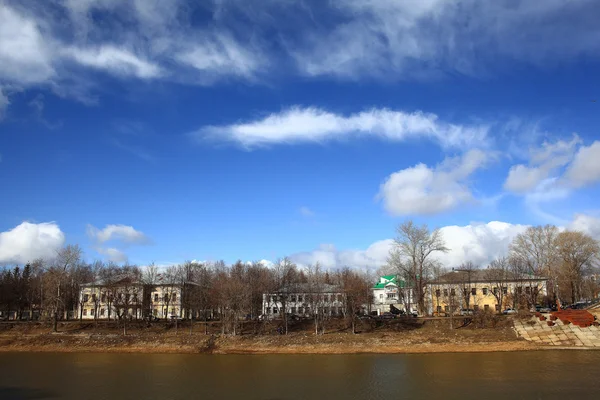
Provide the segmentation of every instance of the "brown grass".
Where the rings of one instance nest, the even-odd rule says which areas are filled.
[[[477,352],[531,350],[539,348],[531,343],[517,338],[512,328],[511,320],[506,320],[492,328],[476,328],[471,325],[451,330],[448,320],[428,320],[399,319],[387,321],[363,321],[359,327],[360,334],[352,334],[346,326],[345,322],[337,320],[329,321],[324,335],[315,335],[311,321],[299,321],[292,324],[288,335],[276,334],[277,323],[260,324],[249,322],[243,323],[242,336],[221,335],[219,322],[208,324],[209,335],[204,335],[204,324],[196,323],[190,336],[189,325],[183,324],[176,330],[174,324],[163,322],[148,324],[139,322],[130,324],[127,335],[123,336],[122,327],[115,322],[103,322],[96,325],[91,322],[73,322],[60,324],[58,333],[51,333],[50,325],[39,323],[0,323],[0,351],[90,352],[155,353],[271,354],[321,354]]]

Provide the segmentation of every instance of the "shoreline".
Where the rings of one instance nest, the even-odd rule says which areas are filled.
[[[118,337],[82,338],[71,335],[47,334],[28,337],[12,337],[0,336],[0,352],[88,353],[147,354],[214,354],[225,355],[229,354],[242,355],[302,355],[399,354],[466,353],[477,353],[556,350],[600,350],[599,348],[580,346],[552,346],[540,345],[517,339],[506,341],[464,342],[458,341],[447,343],[402,343],[402,334],[387,336],[385,341],[371,337],[361,338],[349,343],[336,343],[329,340],[320,342],[318,338],[311,338],[313,343],[300,344],[297,337],[281,338],[266,344],[263,337],[217,337],[212,343],[210,338],[202,340],[180,336],[176,342],[158,343],[134,337]],[[353,337],[347,339],[358,339]]]

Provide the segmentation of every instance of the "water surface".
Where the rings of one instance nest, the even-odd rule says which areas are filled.
[[[42,353],[0,353],[0,399],[75,399],[79,400],[110,399],[272,399],[464,399],[501,400],[528,399],[600,399],[600,351],[574,351],[553,351],[492,353],[397,355],[217,355]]]

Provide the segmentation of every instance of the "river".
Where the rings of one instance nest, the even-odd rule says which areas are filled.
[[[271,399],[414,399],[418,398],[503,400],[528,399],[596,399],[600,397],[600,351],[582,351],[570,350],[497,353],[386,355],[217,355],[149,354],[51,353],[0,353],[0,399],[72,399],[83,400],[106,399]]]

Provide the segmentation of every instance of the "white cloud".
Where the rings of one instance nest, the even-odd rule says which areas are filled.
[[[94,249],[99,253],[105,256],[108,260],[113,262],[118,263],[126,262],[128,258],[126,254],[120,250],[111,247],[107,248],[97,247]]]
[[[47,259],[56,257],[56,251],[62,247],[65,242],[65,238],[64,234],[56,223],[52,222],[35,224],[35,223],[24,222],[10,230],[0,233],[0,265],[15,264],[24,264],[38,258],[43,258]]]
[[[8,98],[4,92],[3,88],[0,85],[0,121],[2,120],[4,116],[5,110],[8,106],[10,102]]]
[[[447,226],[440,229],[450,251],[444,254],[440,253],[435,256],[445,267],[455,267],[466,261],[472,261],[476,265],[485,266],[496,257],[507,254],[509,244],[516,235],[524,231],[528,227],[524,225],[517,225],[504,222],[493,221],[486,224],[471,224],[464,226]],[[319,262],[325,268],[329,269],[347,266],[361,268],[367,267],[374,270],[386,264],[388,256],[394,242],[391,238],[373,243],[365,250],[338,250],[332,245],[323,245],[314,251],[298,253],[290,256],[293,261],[301,265],[313,264]]]
[[[600,29],[594,19],[596,4],[591,0],[566,3],[562,0],[525,0],[513,2],[501,1],[482,2],[478,0],[339,0],[332,3],[327,12],[309,12],[307,17],[317,21],[306,22],[307,32],[288,46],[301,72],[309,76],[330,75],[345,78],[358,79],[366,75],[390,79],[405,78],[420,78],[447,72],[456,72],[469,75],[482,75],[493,69],[501,68],[503,60],[520,61],[540,66],[563,60],[569,60],[581,55],[598,55],[600,49],[597,40]],[[318,17],[332,14],[337,18],[334,26]]]
[[[386,109],[373,109],[345,116],[314,107],[303,108],[295,106],[281,112],[271,114],[261,119],[232,125],[203,127],[193,134],[198,140],[208,137],[218,140],[231,140],[249,147],[281,143],[310,142],[319,142],[336,139],[344,139],[353,136],[373,137],[396,141],[402,141],[423,137],[435,140],[443,146],[456,147],[479,145],[485,145],[488,128],[484,126],[463,126],[440,121],[437,115],[420,112],[411,113]]]
[[[572,230],[577,230],[587,234],[597,240],[600,240],[600,218],[594,216],[583,214],[576,214],[573,221],[567,227]]]
[[[581,187],[600,181],[600,141],[595,141],[589,146],[583,146],[579,149],[572,162],[569,166],[565,174],[564,179],[570,185],[574,187]]]
[[[475,171],[486,165],[494,156],[479,150],[471,150],[460,157],[447,159],[441,164],[435,168],[430,168],[422,163],[391,174],[380,187],[377,198],[383,201],[384,208],[392,215],[401,215],[434,214],[450,210],[464,203],[474,200],[468,180]]]
[[[530,160],[528,166],[520,164],[511,167],[507,178],[504,184],[504,188],[509,191],[520,194],[524,194],[536,189],[539,191],[539,187],[552,176],[559,172],[565,166],[571,162],[578,146],[582,143],[581,139],[575,134],[571,141],[559,140],[553,143],[545,142],[538,148],[534,148],[530,149]]]
[[[123,262],[127,260],[127,256],[123,250],[132,245],[143,245],[148,244],[152,241],[143,233],[130,226],[122,225],[106,225],[104,229],[99,229],[89,224],[86,229],[88,237],[92,240],[94,249],[100,254],[104,255],[109,260],[115,262]]]
[[[101,230],[91,225],[87,225],[87,235],[99,243],[104,243],[109,241],[116,240],[125,243],[132,243],[141,244],[148,243],[149,239],[145,234],[135,229],[131,226],[121,225],[111,225],[113,224],[107,226]]]
[[[315,213],[309,208],[305,206],[301,206],[299,210],[300,214],[305,217],[311,217],[315,216]]]
[[[4,3],[0,3],[0,81],[10,82],[22,84],[30,84],[43,82],[53,77],[55,73],[52,63],[52,47],[40,30],[39,26],[35,20],[18,12]]]
[[[127,76],[132,75],[143,79],[156,78],[161,75],[161,69],[158,65],[151,63],[136,55],[126,50],[115,47],[111,45],[104,45],[98,48],[92,49],[71,48],[64,52],[66,55],[82,65],[107,71],[117,75]]]
[[[212,75],[226,75],[237,76],[252,79],[260,67],[264,67],[266,63],[259,54],[254,53],[240,44],[229,36],[223,35],[216,35],[209,39],[197,40],[190,44],[189,48],[182,50],[175,55],[175,59],[182,63],[191,67],[198,71]]]

